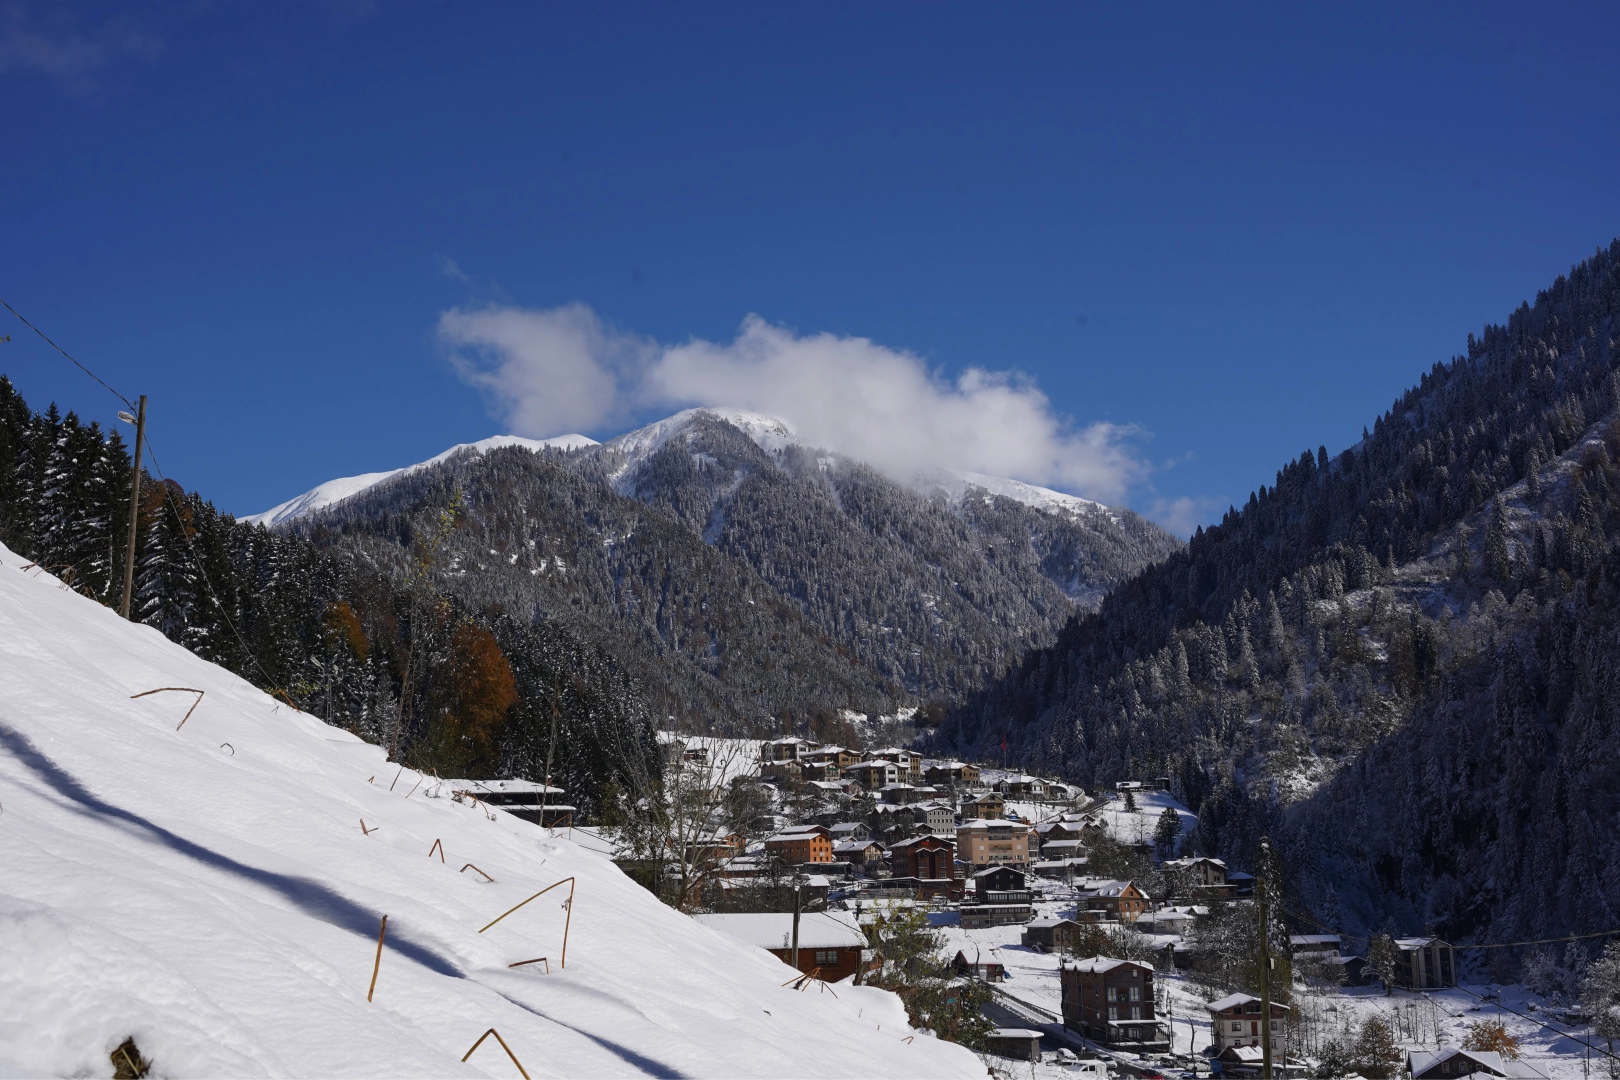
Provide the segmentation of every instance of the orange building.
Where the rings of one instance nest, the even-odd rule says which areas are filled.
[[[765,840],[764,845],[766,852],[775,855],[790,866],[805,863],[830,863],[834,861],[833,846],[829,830],[820,826],[799,826],[779,833]]]

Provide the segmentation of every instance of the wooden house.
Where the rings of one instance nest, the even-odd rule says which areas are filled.
[[[987,820],[1000,819],[1005,816],[1005,800],[998,792],[987,792],[982,795],[961,801],[960,814],[964,820]]]
[[[987,982],[1005,981],[1008,977],[1004,965],[998,962],[985,960],[980,957],[969,960],[963,951],[958,951],[953,962],[954,968],[959,975]]]
[[[1111,919],[1123,922],[1133,922],[1147,909],[1150,897],[1131,882],[1108,879],[1085,879],[1078,884],[1077,910],[1098,913],[1102,919]]]
[[[985,1049],[987,1053],[1001,1057],[1023,1061],[1038,1062],[1040,1058],[1040,1043],[1043,1033],[1037,1030],[1014,1028],[995,1028],[985,1036]]]
[[[808,973],[813,971],[824,981],[833,982],[870,967],[875,960],[863,932],[851,922],[841,919],[832,913],[813,912],[800,914],[798,933],[798,970]],[[793,916],[791,912],[746,913],[693,915],[694,920],[713,929],[766,950],[789,964],[793,963]]]
[[[1546,1080],[1546,1074],[1522,1059],[1509,1059],[1495,1051],[1466,1050],[1455,1047],[1444,1047],[1435,1051],[1408,1051],[1406,1057],[1406,1071],[1411,1080],[1455,1080],[1462,1077],[1473,1076],[1520,1078],[1524,1080]]]
[[[1210,1003],[1212,1047],[1218,1052],[1229,1047],[1260,1047],[1263,1039],[1269,1039],[1274,1056],[1280,1060],[1287,1044],[1287,1026],[1291,1008],[1272,1001],[1269,1021],[1262,1014],[1262,1002],[1257,996],[1235,993]]]
[[[1024,946],[1044,952],[1064,952],[1074,947],[1078,942],[1082,928],[1081,924],[1071,919],[1061,918],[1043,918],[1033,920],[1026,925],[1021,937],[1021,942]]]

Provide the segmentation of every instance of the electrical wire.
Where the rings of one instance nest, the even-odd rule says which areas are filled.
[[[114,389],[35,326],[7,302],[0,298],[0,305],[2,305],[54,349],[125,404],[129,409],[133,410],[137,407],[126,397]]]
[[[272,693],[278,692],[285,695],[285,691],[263,666],[231,618],[228,609],[219,598],[196,551],[190,534],[184,527],[184,519],[172,489],[163,474],[148,435],[144,440],[146,451],[170,507],[181,524],[181,534],[185,541],[188,554],[214,605],[242,648],[243,653],[259,671]]]
[[[1469,945],[1451,945],[1454,950],[1473,950],[1518,947],[1542,944],[1557,943],[1606,937],[1620,937],[1620,930],[1605,931],[1560,937],[1501,943],[1492,943]],[[1370,942],[1372,938],[1346,933],[1300,913],[1278,907],[1283,913],[1324,930],[1350,940],[1365,942]]]
[[[227,608],[220,600],[195,549],[190,535],[182,526],[181,533],[186,542],[187,551],[195,568],[216,608],[238,641],[245,655],[259,671],[273,691],[285,694],[285,689],[279,686],[264,667],[231,618]],[[98,376],[54,341],[2,298],[0,303],[26,326],[59,353],[133,411],[137,406]],[[143,437],[145,449],[171,508],[182,523],[184,519],[157,461],[149,437]]]

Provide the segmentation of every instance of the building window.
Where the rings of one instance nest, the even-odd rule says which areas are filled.
[[[1117,1006],[1110,1005],[1107,1009],[1108,1019],[1111,1021],[1119,1019]]]
[[[1130,1001],[1141,1001],[1141,987],[1134,986],[1130,988]]]
[[[1105,991],[1105,996],[1106,1000],[1111,1002],[1116,1000],[1116,987],[1107,987]]]
[[[1142,1019],[1142,1007],[1139,1005],[1132,1005],[1130,1019],[1134,1020],[1138,1020]]]
[[[1241,1022],[1237,1021],[1233,1021],[1231,1024],[1231,1031],[1235,1033],[1241,1033]]]

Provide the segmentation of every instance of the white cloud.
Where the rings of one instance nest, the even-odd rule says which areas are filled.
[[[577,304],[541,311],[494,305],[475,311],[453,309],[440,315],[439,338],[452,349],[452,361],[463,379],[487,393],[496,412],[516,434],[540,438],[575,430],[590,430],[624,416],[638,376],[650,358],[652,346],[639,338],[610,331],[586,305]]]
[[[1173,498],[1159,498],[1154,500],[1146,516],[1167,531],[1184,539],[1190,538],[1198,527],[1216,523],[1229,505],[1229,501],[1220,497],[1198,496],[1181,496]]]
[[[41,24],[22,3],[9,3],[0,9],[0,75],[16,72],[40,74],[52,79],[65,91],[76,96],[91,93],[97,86],[97,76],[117,60],[126,57],[149,63],[155,62],[165,49],[162,40],[126,17],[114,17],[94,26],[86,26],[70,7],[50,5],[44,8],[45,22]]]
[[[732,342],[693,341],[668,347],[607,329],[588,308],[577,304],[544,312],[496,306],[474,311],[452,310],[441,316],[440,332],[464,378],[491,394],[497,410],[519,434],[542,437],[623,419],[633,412],[694,406],[735,407],[787,420],[806,442],[848,454],[903,480],[937,467],[980,472],[1055,487],[1101,501],[1117,501],[1150,471],[1129,440],[1138,433],[1133,427],[1101,423],[1078,428],[1054,412],[1049,400],[1031,380],[1016,373],[971,368],[947,380],[914,354],[859,338],[822,334],[802,336],[749,315]]]

